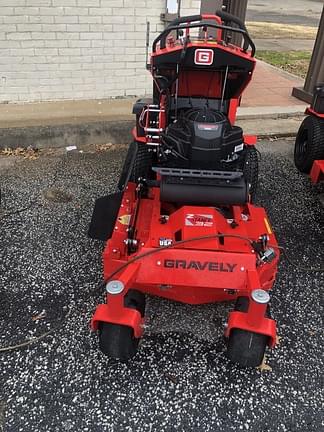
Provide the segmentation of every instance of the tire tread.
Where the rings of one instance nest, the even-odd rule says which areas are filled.
[[[319,160],[324,159],[324,120],[318,118],[314,116],[307,116],[303,121],[300,127],[296,137],[295,147],[294,154],[294,158],[295,164],[299,171],[303,173],[309,173],[312,167],[315,160]],[[300,158],[303,156],[299,152],[299,146],[300,142],[303,138],[303,134],[305,134],[308,133],[307,142],[307,151],[304,159]]]
[[[258,182],[259,167],[258,166],[258,152],[254,146],[247,146],[243,169],[243,173],[246,180],[249,184],[249,192],[251,199],[252,204],[255,201],[257,192]]]

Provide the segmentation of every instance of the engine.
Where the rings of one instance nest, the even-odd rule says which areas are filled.
[[[183,112],[179,115],[178,119],[167,128],[166,132],[162,137],[162,148],[161,150],[165,165],[194,169],[216,169],[231,170],[239,168],[242,154],[244,150],[243,137],[243,133],[241,128],[236,126],[232,126],[225,115],[221,112],[207,108],[197,109],[194,108]]]

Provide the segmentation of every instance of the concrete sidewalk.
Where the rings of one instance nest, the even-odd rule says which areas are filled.
[[[91,143],[100,144],[108,142],[119,143],[129,142],[131,129],[134,124],[134,117],[132,113],[132,105],[136,99],[131,99],[66,101],[25,104],[0,104],[0,148],[11,147],[55,147],[71,145],[78,145]],[[243,95],[241,106],[238,111],[238,122],[244,129],[245,133],[265,135],[287,136],[295,133],[305,110],[305,104],[291,96],[293,86],[303,86],[303,81],[299,78],[258,60],[254,76],[250,85]],[[263,119],[257,123],[256,119]]]
[[[291,96],[292,88],[296,86],[303,86],[303,80],[300,78],[262,61],[258,60],[254,74],[251,83],[247,89],[243,94],[241,108],[252,107],[259,107],[260,116],[262,117],[263,108],[267,107],[297,107],[302,112],[305,107],[305,103]],[[240,111],[240,115],[244,113],[244,111]]]

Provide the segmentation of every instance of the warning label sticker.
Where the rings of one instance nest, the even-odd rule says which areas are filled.
[[[213,215],[199,214],[187,214],[185,218],[185,224],[186,226],[207,227],[212,227],[213,225]]]
[[[128,225],[130,221],[131,217],[130,213],[125,215],[121,215],[123,216],[118,217],[118,222],[123,225]]]

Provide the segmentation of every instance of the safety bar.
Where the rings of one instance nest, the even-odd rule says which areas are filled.
[[[246,31],[247,32],[248,32],[244,22],[242,20],[235,16],[226,12],[219,10],[217,11],[216,12],[216,16],[218,16],[225,22],[232,22],[238,25],[241,29]]]
[[[237,17],[233,15],[228,13],[221,10],[217,10],[216,13],[216,15],[220,17],[226,24],[230,23],[234,23],[238,25],[240,29],[244,30],[247,34],[248,32],[248,31],[245,24],[242,20]],[[244,45],[242,49],[247,50],[248,46],[246,43],[246,41],[244,41]]]
[[[173,26],[170,25],[154,40],[152,48],[153,52],[156,52],[156,46],[159,41],[160,43],[160,48],[163,49],[166,47],[166,40],[168,35],[171,31],[184,29],[195,28],[206,27],[224,30],[230,31],[241,34],[243,36],[246,48],[243,49],[246,50],[250,45],[251,49],[251,57],[254,57],[256,48],[252,40],[246,30],[240,28],[236,28],[224,25],[210,23],[208,22],[202,21],[197,24],[177,25]],[[189,19],[184,17],[181,19]]]
[[[241,29],[247,31],[245,24],[242,20],[235,16],[229,13],[225,12],[221,10],[217,10],[215,15],[205,14],[199,15],[195,15],[183,17],[180,17],[176,19],[169,23],[168,27],[178,25],[184,23],[189,23],[195,21],[201,21],[204,19],[213,19],[219,22],[220,23],[219,17],[220,18],[224,21],[236,23]]]
[[[180,17],[172,21],[168,26],[168,27],[172,26],[172,27],[183,23],[187,23],[195,21],[201,21],[202,19],[202,15],[191,15],[193,16]]]

